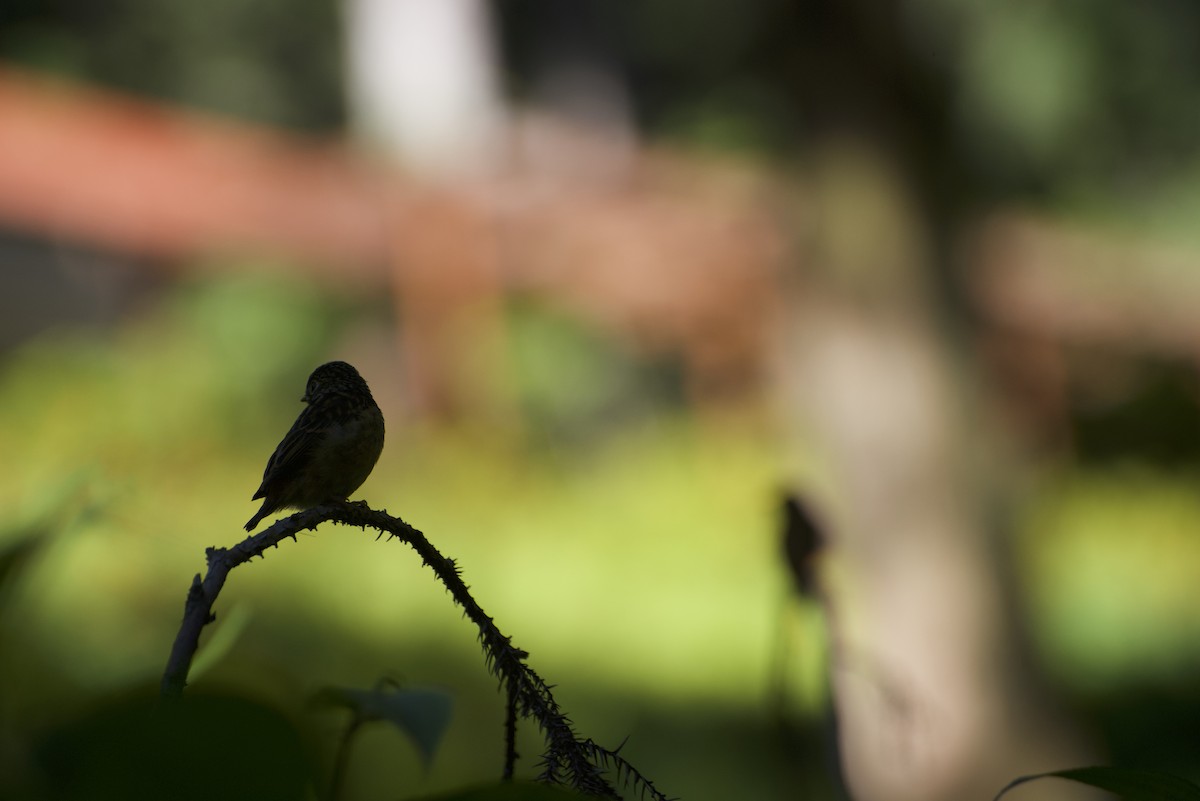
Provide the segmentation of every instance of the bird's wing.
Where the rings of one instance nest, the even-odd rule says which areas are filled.
[[[251,500],[266,497],[268,485],[284,481],[302,470],[307,462],[314,448],[323,435],[324,427],[319,414],[315,412],[313,406],[308,406],[302,412],[269,459],[265,469],[262,484]]]

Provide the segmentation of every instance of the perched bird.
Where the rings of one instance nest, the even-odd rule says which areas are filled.
[[[385,432],[383,416],[366,383],[354,367],[341,360],[317,366],[309,378],[302,402],[308,403],[267,462],[261,485],[251,500],[264,499],[261,509],[244,525],[247,531],[252,530],[265,516],[286,508],[306,509],[329,502],[346,500],[369,476],[382,451]]]
[[[797,494],[787,493],[783,499],[783,536],[782,541],[783,555],[801,597],[819,600],[820,590],[818,579],[818,560],[827,547],[826,535],[815,519],[808,505]]]

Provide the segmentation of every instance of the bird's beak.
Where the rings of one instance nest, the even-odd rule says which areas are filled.
[[[303,403],[309,403],[310,399],[308,395],[306,394],[299,400]]]

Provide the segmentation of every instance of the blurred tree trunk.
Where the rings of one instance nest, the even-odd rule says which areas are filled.
[[[951,346],[931,296],[929,275],[924,271],[931,247],[895,172],[870,149],[843,144],[821,152],[813,183],[816,221],[808,247],[810,281],[794,289],[782,338],[785,399],[809,450],[816,446],[828,461],[834,494],[829,498],[832,551],[826,582],[835,647],[832,671],[845,779],[856,801],[951,801],[990,797],[1017,775],[1095,762],[1041,694],[1012,619],[996,522],[986,517],[995,465],[983,464],[995,453],[970,367]],[[1058,787],[1022,789],[1033,798]]]
[[[1001,477],[971,355],[970,313],[962,301],[953,253],[963,223],[984,199],[971,183],[969,164],[956,154],[951,89],[905,39],[905,4],[807,0],[794,80],[811,148],[811,190],[797,244],[804,275],[791,288],[780,340],[780,373],[786,408],[806,449],[819,448],[830,466],[831,559],[826,583],[835,647],[833,687],[845,779],[856,801],[952,801],[990,797],[1017,775],[1096,762],[1046,699],[1021,648],[995,519],[989,519]],[[1033,786],[1021,792],[1034,799],[1062,788]]]
[[[345,0],[343,6],[347,81],[354,125],[360,134],[413,171],[440,174],[475,173],[493,166],[502,144],[505,122],[488,5],[481,0]]]

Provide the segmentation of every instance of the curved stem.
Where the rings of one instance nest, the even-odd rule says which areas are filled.
[[[212,609],[230,571],[286,539],[328,521],[375,530],[410,545],[436,575],[478,630],[488,669],[507,691],[505,778],[510,778],[515,764],[515,716],[534,717],[545,737],[548,745],[541,762],[541,779],[552,782],[564,782],[585,793],[612,798],[620,798],[603,774],[600,761],[637,778],[638,787],[659,801],[667,798],[614,751],[609,751],[577,736],[568,718],[559,708],[548,684],[525,663],[528,653],[514,646],[473,598],[455,562],[441,554],[419,530],[383,511],[372,510],[363,503],[332,503],[296,513],[231,547],[207,549],[208,570],[203,578],[197,574],[188,592],[183,619],[162,678],[161,695],[165,700],[181,697],[203,627],[216,618]]]
[[[506,702],[506,713],[504,726],[505,732],[505,759],[502,780],[511,781],[514,776],[515,764],[518,757],[516,749],[517,699],[517,688],[514,680],[510,678],[507,683]]]

